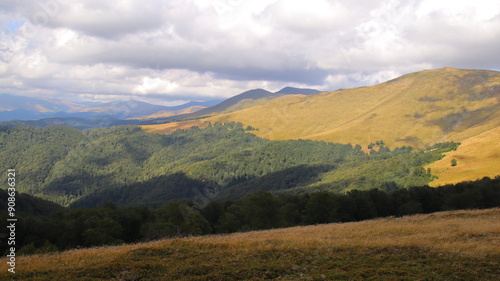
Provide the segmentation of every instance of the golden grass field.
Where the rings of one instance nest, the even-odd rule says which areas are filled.
[[[191,121],[178,122],[161,124],[159,125],[144,125],[140,127],[146,132],[157,133],[159,132],[164,133],[170,133],[176,130],[183,129],[188,129],[194,126],[201,128],[208,126],[208,122],[197,120],[189,120]]]
[[[447,152],[444,158],[425,167],[426,169],[430,167],[435,175],[439,175],[438,179],[431,182],[431,186],[437,186],[451,183],[455,183],[468,180],[475,180],[487,176],[492,178],[500,174],[500,147],[499,143],[500,137],[500,126],[463,141],[456,151]],[[452,168],[451,163],[452,158],[457,160],[457,165]]]
[[[306,96],[297,95],[280,97],[259,105],[225,114],[221,114],[198,120],[142,127],[146,131],[168,133],[180,128],[188,128],[194,125],[205,126],[206,122],[240,122],[258,129],[251,132],[259,136],[273,140],[296,139],[309,139],[343,143],[359,144],[365,146],[378,140],[383,140],[390,147],[409,145],[419,149],[438,142],[453,141],[466,144],[458,150],[462,158],[473,159],[473,165],[460,165],[460,175],[453,169],[446,169],[445,160],[435,167],[434,174],[440,178],[439,183],[472,180],[486,176],[494,176],[500,174],[500,154],[495,152],[500,149],[500,142],[484,139],[493,137],[478,137],[483,133],[500,128],[500,72],[480,70],[464,70],[451,68],[435,69],[408,74],[396,79],[374,86],[346,89]],[[470,167],[471,171],[464,169]]]
[[[187,114],[195,112],[205,108],[204,106],[192,106],[180,110],[174,111],[161,111],[150,115],[144,116],[135,117],[127,118],[127,120],[144,120],[160,118],[164,118],[183,114]]]
[[[500,280],[500,208],[484,210],[458,211],[409,216],[398,219],[392,217],[360,222],[299,227],[223,235],[171,239],[139,244],[74,250],[53,254],[18,257],[16,274],[7,273],[6,259],[2,259],[0,266],[0,280],[7,280]]]

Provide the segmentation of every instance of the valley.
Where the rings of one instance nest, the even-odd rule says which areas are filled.
[[[1,150],[0,159],[2,166],[15,167],[18,172],[18,191],[37,196],[67,206],[88,207],[110,202],[122,205],[157,206],[174,199],[188,199],[193,197],[196,190],[200,190],[209,185],[219,191],[218,197],[222,199],[239,198],[257,190],[284,191],[293,193],[326,190],[342,193],[355,189],[366,190],[373,188],[403,188],[426,185],[435,178],[424,166],[442,158],[442,153],[455,149],[460,145],[454,142],[438,144],[423,150],[414,150],[409,146],[391,149],[380,143],[370,154],[365,153],[359,145],[341,144],[308,140],[273,141],[255,136],[251,127],[243,128],[239,123],[215,124],[202,128],[195,127],[166,134],[147,133],[135,126],[119,126],[86,131],[60,126],[50,126],[42,128],[18,127],[3,127],[0,131]]]
[[[500,1],[358,1],[336,0],[287,1],[194,0],[190,1],[153,0],[78,1],[74,0],[10,1],[0,3],[0,219],[4,226],[0,233],[0,280],[100,280],[123,281],[171,280],[407,280],[500,281]]]
[[[408,278],[433,276],[439,279],[467,276],[467,280],[488,280],[498,275],[499,248],[488,246],[496,241],[500,185],[499,104],[500,77],[499,72],[445,68],[413,73],[373,86],[325,92],[287,87],[275,93],[260,89],[247,91],[215,105],[206,107],[192,103],[190,107],[152,109],[149,105],[121,116],[70,117],[6,122],[0,124],[0,166],[15,168],[17,197],[20,208],[17,241],[18,261],[29,263],[13,280],[52,280],[56,275],[66,279],[85,278],[128,280],[159,280],[166,275],[193,280],[274,279],[295,280],[299,278],[325,279]],[[42,268],[39,259],[58,259],[61,269]],[[1,190],[0,204],[7,210],[8,196]],[[88,110],[111,111],[112,104]],[[0,217],[5,221],[8,215],[1,212]],[[5,172],[0,180],[7,181]]]

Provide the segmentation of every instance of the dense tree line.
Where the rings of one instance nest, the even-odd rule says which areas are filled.
[[[84,139],[84,135],[82,131],[68,127],[61,126],[48,128],[0,126],[0,167],[7,169],[18,169],[16,181],[22,184],[22,191],[31,194],[38,194],[41,188],[41,185],[48,177],[55,163],[61,160],[80,142]],[[5,182],[7,174],[2,172],[0,179]]]
[[[399,216],[420,213],[428,213],[446,210],[500,207],[500,176],[494,179],[486,178],[473,182],[466,182],[434,188],[426,186],[386,191],[378,189],[363,190],[354,190],[341,194],[325,191],[301,194],[274,194],[267,191],[257,191],[240,199],[220,201],[214,200],[202,207],[188,200],[172,201],[155,209],[143,207],[118,207],[110,202],[90,209],[62,209],[40,199],[20,194],[17,195],[19,204],[24,206],[32,205],[19,214],[16,230],[16,245],[19,254],[56,251],[78,247],[121,244],[170,237],[219,233],[226,233],[302,225],[366,220],[378,217]],[[5,222],[7,218],[6,209],[7,201],[5,191],[0,191],[1,220]],[[6,243],[2,243],[2,252],[6,250]]]
[[[44,128],[0,126],[0,166],[17,169],[18,190],[67,206],[82,207],[92,207],[110,201],[118,205],[143,206],[158,206],[169,200],[194,197],[193,190],[200,189],[207,185],[213,185],[221,199],[237,199],[255,190],[284,191],[295,193],[325,190],[343,192],[355,189],[367,190],[373,188],[391,189],[425,185],[434,179],[430,171],[424,170],[423,166],[441,158],[443,152],[456,148],[458,144],[449,143],[426,150],[413,151],[411,147],[395,148],[391,151],[381,140],[374,143],[379,149],[368,154],[364,153],[359,145],[329,143],[320,141],[302,140],[272,141],[260,138],[250,133],[239,123],[215,124],[203,129],[195,127],[166,135],[146,133],[136,126],[121,126],[84,131],[62,126],[49,126]],[[5,180],[6,173],[2,173],[0,180]]]

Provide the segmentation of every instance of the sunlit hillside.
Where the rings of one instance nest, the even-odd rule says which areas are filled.
[[[420,148],[434,142],[450,140],[461,141],[500,125],[500,73],[492,71],[464,70],[446,68],[412,73],[376,86],[341,90],[309,96],[295,97],[285,97],[263,105],[232,113],[213,117],[209,121],[238,121],[259,129],[257,135],[272,139],[282,139],[299,138],[351,143],[368,144],[377,140],[383,140],[390,146],[412,145]]]
[[[500,174],[500,142],[500,126],[463,141],[456,151],[448,152],[444,158],[427,166],[426,168],[431,168],[434,174],[439,175],[439,178],[431,183],[432,187],[451,183],[455,183],[468,180],[473,180],[481,178],[485,176],[492,177]],[[456,167],[451,165],[452,158],[457,161]]]
[[[226,235],[172,239],[140,244],[75,250],[52,254],[17,257],[16,274],[8,273],[5,257],[0,264],[0,279],[5,280],[275,280],[470,280],[497,280],[500,275],[500,208],[485,210],[447,212],[398,218],[391,217],[362,222],[299,227]]]
[[[191,106],[189,107],[175,111],[160,111],[150,115],[136,117],[128,118],[126,119],[131,120],[145,120],[152,119],[169,117],[178,115],[185,114],[193,113],[202,109],[207,108],[203,106]]]
[[[347,89],[307,96],[285,96],[260,105],[226,114],[219,115],[189,123],[190,126],[197,125],[203,126],[204,122],[222,122],[235,121],[257,128],[252,132],[259,136],[275,140],[292,139],[298,138],[367,145],[381,139],[390,147],[409,145],[417,148],[421,148],[437,142],[451,141],[464,142],[470,148],[459,148],[457,153],[466,158],[475,158],[474,172],[465,173],[460,179],[474,180],[482,176],[500,173],[500,153],[476,153],[480,146],[482,151],[498,151],[499,146],[498,142],[486,140],[477,136],[500,126],[500,73],[495,71],[443,68],[412,73],[375,86]],[[179,128],[185,128],[187,124],[179,123],[144,127],[146,131],[167,133]],[[438,177],[456,182],[459,178],[453,171],[438,168],[434,172]],[[475,141],[482,141],[476,146]]]

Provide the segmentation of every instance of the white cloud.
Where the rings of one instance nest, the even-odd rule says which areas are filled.
[[[156,78],[144,77],[142,81],[142,84],[134,89],[134,93],[144,94],[151,93],[170,93],[179,87],[178,83],[165,80],[161,78]]]
[[[41,1],[36,5],[26,0],[5,0],[0,5],[0,82],[4,92],[25,94],[107,99],[146,99],[150,97],[178,100],[227,97],[252,88],[263,88],[277,90],[286,85],[312,87],[324,90],[374,84],[408,72],[445,66],[496,69],[500,68],[500,58],[497,54],[500,43],[500,1],[459,1],[415,0],[411,1],[321,0],[302,1],[266,0],[245,1],[241,0],[154,0],[150,1],[128,0],[103,1],[49,0]],[[14,23],[25,23],[16,31]]]

